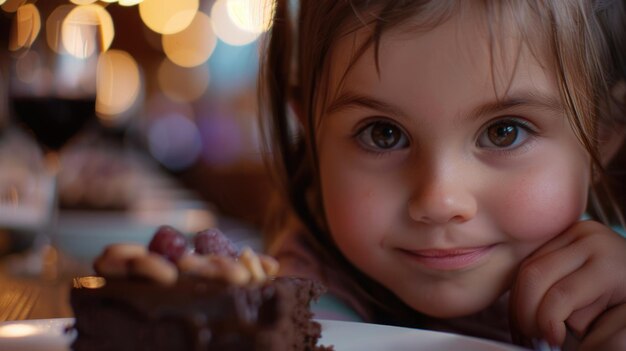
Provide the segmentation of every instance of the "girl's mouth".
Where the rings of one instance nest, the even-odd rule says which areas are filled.
[[[448,271],[466,269],[478,264],[487,256],[492,252],[494,245],[483,246],[467,248],[436,249],[414,250],[410,250],[400,249],[401,252],[413,262],[415,262],[427,268],[434,270]]]

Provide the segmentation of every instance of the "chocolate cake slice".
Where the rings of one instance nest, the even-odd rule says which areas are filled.
[[[124,350],[221,350],[270,350],[275,351],[290,350],[332,350],[332,347],[316,346],[321,332],[320,324],[312,320],[309,304],[321,294],[324,289],[318,284],[307,279],[279,277],[257,284],[235,285],[222,280],[182,274],[174,285],[165,285],[146,279],[88,277],[76,278],[70,296],[70,302],[75,314],[75,327],[77,337],[71,346],[75,351]]]
[[[278,271],[278,262],[272,257],[256,253],[250,248],[238,249],[219,229],[211,229],[195,234],[192,248],[187,237],[172,227],[162,226],[155,233],[148,246],[137,244],[122,243],[109,245],[93,264],[98,276],[75,278],[70,294],[70,303],[74,311],[75,321],[73,328],[78,334],[71,348],[76,351],[125,351],[162,351],[166,350],[219,351],[239,350],[260,351],[320,351],[333,349],[316,345],[321,334],[321,325],[313,320],[309,304],[321,295],[324,289],[319,283],[305,279],[274,276]]]

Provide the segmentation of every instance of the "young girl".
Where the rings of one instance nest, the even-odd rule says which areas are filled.
[[[621,218],[611,205],[611,192],[605,189],[602,168],[620,147],[624,134],[624,116],[613,112],[611,90],[620,85],[599,12],[608,10],[595,1],[462,1],[320,0],[299,2],[278,0],[264,70],[263,109],[270,111],[267,128],[274,165],[289,209],[277,207],[267,249],[280,260],[283,274],[305,275],[325,282],[329,292],[320,307],[318,318],[330,318],[322,309],[330,303],[343,304],[343,318],[450,331],[511,342],[522,342],[522,338],[543,338],[555,345],[582,340],[581,349],[606,349],[626,340],[626,241],[609,228],[610,221]],[[607,222],[580,219],[588,215]]]

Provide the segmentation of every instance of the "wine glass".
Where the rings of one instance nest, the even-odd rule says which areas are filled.
[[[58,193],[57,180],[60,168],[59,153],[62,149],[95,115],[97,51],[91,46],[91,54],[77,57],[64,50],[55,51],[50,48],[44,40],[38,40],[30,47],[14,53],[9,65],[9,103],[12,121],[30,134],[41,148],[45,163],[45,174],[51,185],[45,190],[50,192],[49,197],[48,219],[44,226],[38,231],[29,260],[23,263],[20,268],[24,272],[41,274],[45,278],[55,279],[58,274],[59,254],[54,245],[54,241],[58,212]],[[97,33],[93,32],[94,41]],[[82,36],[82,40],[90,39]]]

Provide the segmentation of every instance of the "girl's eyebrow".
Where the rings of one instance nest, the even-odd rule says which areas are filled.
[[[385,102],[372,97],[348,91],[344,91],[341,95],[333,100],[326,109],[325,114],[331,114],[343,109],[351,107],[363,107],[380,111],[390,115],[401,116],[406,115],[401,110]]]
[[[518,107],[529,107],[537,109],[543,109],[559,113],[564,112],[564,108],[560,98],[549,94],[545,94],[528,91],[521,91],[507,94],[507,95],[494,101],[489,102],[482,104],[476,108],[469,114],[470,118],[476,118],[487,115],[491,115],[501,111],[507,110]]]
[[[484,116],[493,114],[518,107],[529,107],[537,109],[545,109],[554,112],[561,113],[565,110],[559,98],[551,95],[527,91],[521,91],[508,94],[502,98],[484,103],[475,108],[466,116],[471,119],[475,119]],[[407,114],[400,109],[386,102],[373,97],[352,92],[344,91],[342,94],[331,102],[325,112],[327,114],[331,114],[343,109],[353,107],[361,107],[380,111],[386,114],[397,116],[407,116]]]

